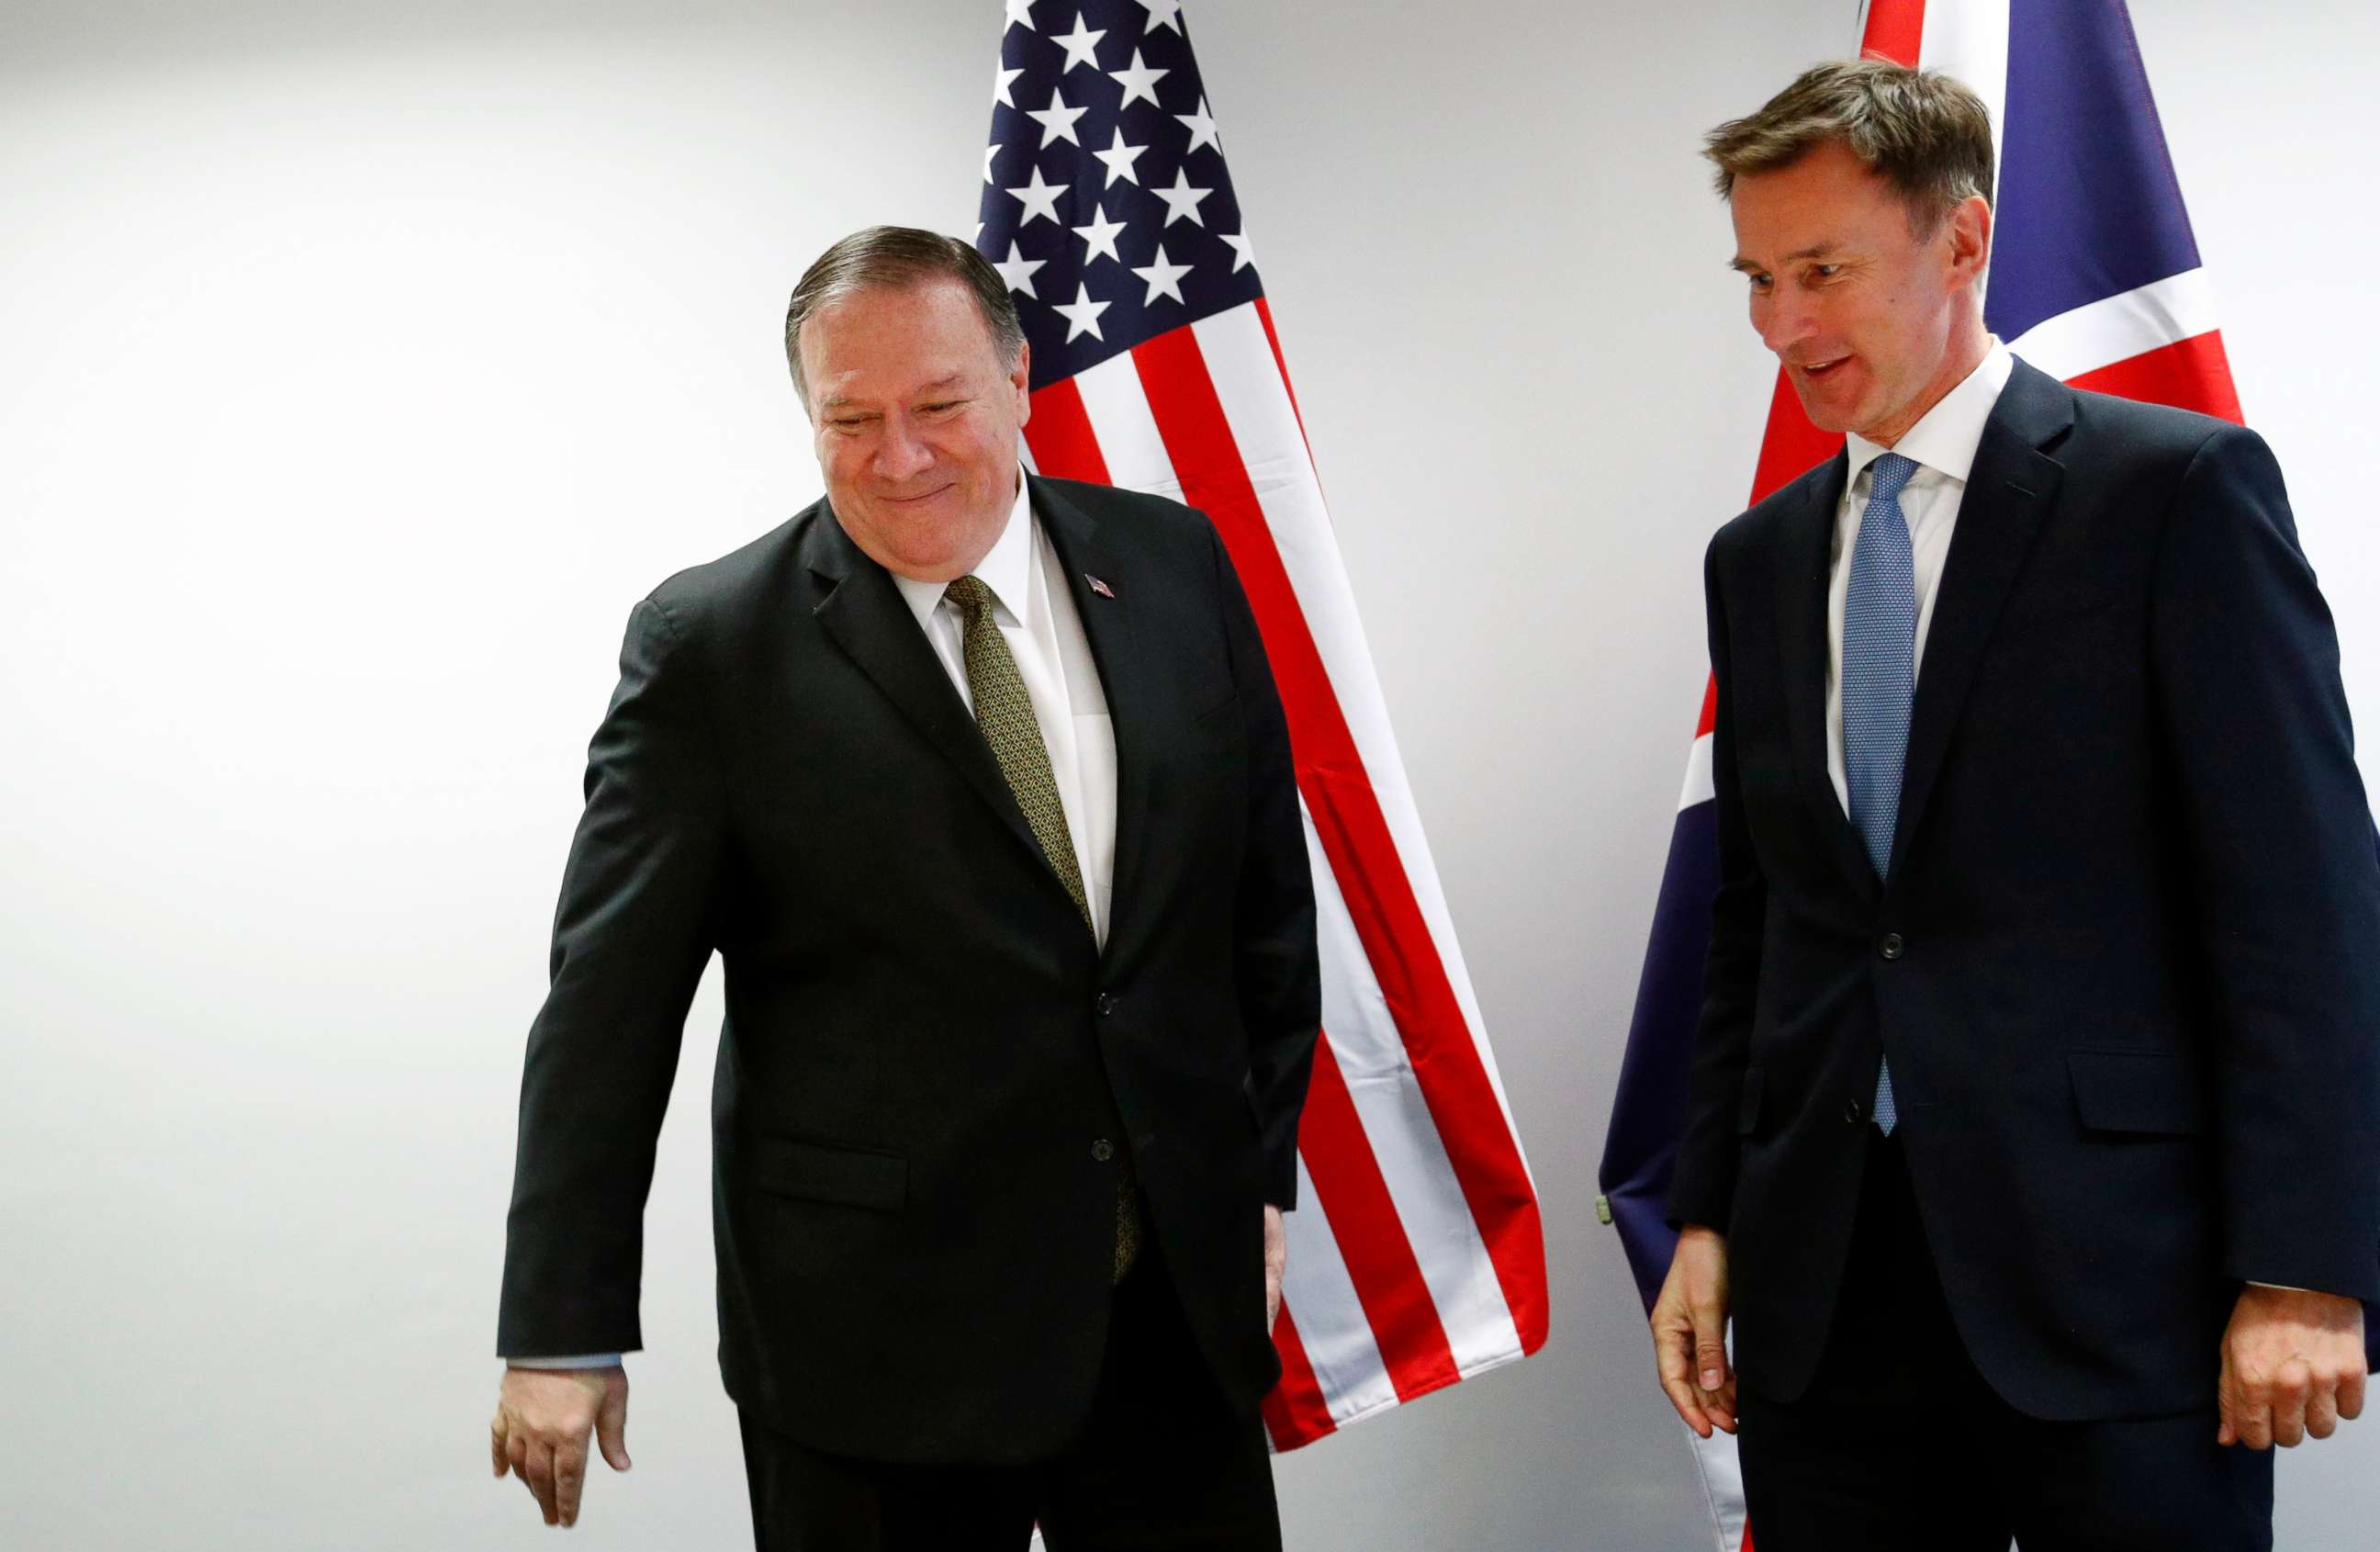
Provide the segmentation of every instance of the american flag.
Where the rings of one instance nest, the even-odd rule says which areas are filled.
[[[1871,0],[1860,18],[1861,53],[1944,71],[1975,91],[1991,111],[1998,144],[1995,245],[1985,294],[1985,324],[2022,359],[2074,386],[2240,419],[2207,274],[2203,269],[2123,0]],[[1616,1225],[1648,1310],[1666,1273],[1675,1239],[1662,1217],[1685,1102],[1717,867],[1710,746],[1716,695],[1706,686],[1668,856],[1600,1173],[1604,1216]],[[1839,449],[1843,438],[1813,428],[1780,371],[1751,492],[1755,503]],[[1719,1552],[1751,1552],[1734,1441],[1723,1433],[1703,1441],[1691,1434]]]
[[[1536,1196],[1396,746],[1299,418],[1214,115],[1178,0],[1006,0],[977,239],[1016,298],[1033,353],[1028,456],[1040,473],[1161,493],[1204,511],[1220,531],[1254,608],[1287,711],[1318,898],[1325,1015],[1302,1127],[1284,1302],[1274,1333],[1285,1375],[1264,1406],[1272,1443],[1281,1450],[1538,1349],[1547,1335],[1547,1280]]]

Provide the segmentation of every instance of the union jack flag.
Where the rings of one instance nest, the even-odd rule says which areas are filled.
[[[2074,386],[2241,419],[2215,309],[2123,0],[1871,0],[1860,17],[1861,53],[1944,71],[1975,91],[1991,111],[1998,143],[1995,246],[1985,297],[1985,324],[2022,358]],[[1710,750],[1716,695],[1706,686],[1660,891],[1599,1176],[1606,1219],[1616,1225],[1648,1310],[1675,1245],[1662,1208],[1686,1109],[1687,1076],[1718,870]],[[1838,450],[1843,438],[1814,429],[1780,371],[1753,483],[1755,503]],[[1693,1441],[1719,1552],[1751,1552],[1732,1437]]]
[[[1033,354],[1027,454],[1039,473],[1160,493],[1199,508],[1216,524],[1253,605],[1287,712],[1318,897],[1325,1020],[1303,1120],[1284,1303],[1273,1333],[1285,1375],[1263,1409],[1273,1445],[1281,1450],[1538,1349],[1547,1335],[1546,1273],[1537,1204],[1360,627],[1179,0],[1007,0],[976,240],[1015,296]]]

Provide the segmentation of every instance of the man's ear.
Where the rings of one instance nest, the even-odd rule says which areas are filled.
[[[1029,420],[1031,410],[1029,385],[1030,382],[1030,343],[1019,343],[1017,360],[1009,379],[1017,395],[1017,423],[1020,428]]]
[[[1946,221],[1943,237],[1949,245],[1949,257],[1953,273],[1961,285],[1978,285],[1988,265],[1993,226],[1993,212],[1988,202],[1980,196],[1970,196],[1954,207]]]

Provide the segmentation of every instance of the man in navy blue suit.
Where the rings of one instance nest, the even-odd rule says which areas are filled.
[[[2380,879],[2328,613],[2298,540],[2277,463],[2258,437],[2228,422],[2070,390],[2012,357],[1984,327],[1980,294],[1992,238],[1993,134],[1983,104],[1948,79],[1873,61],[1820,67],[1710,139],[1756,327],[1819,428],[1849,433],[1847,449],[1726,526],[1706,558],[1720,879],[1686,1133],[1669,1205],[1682,1239],[1652,1321],[1664,1387],[1690,1426],[1736,1430],[1760,1548],[2254,1548],[2271,1546],[2272,1446],[2327,1436],[2363,1404],[2362,1301],[2380,1297]]]

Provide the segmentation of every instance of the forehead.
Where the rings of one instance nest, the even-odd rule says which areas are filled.
[[[900,393],[931,382],[976,375],[997,367],[990,333],[970,291],[958,280],[938,277],[911,285],[865,286],[821,307],[803,322],[798,340],[806,378],[817,390]]]
[[[1729,201],[1742,259],[1767,262],[1823,247],[1868,246],[1907,230],[1904,204],[1894,188],[1841,144],[1830,142],[1815,148],[1785,167],[1737,176]]]

